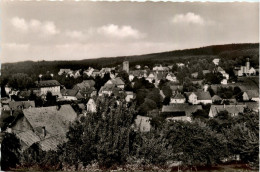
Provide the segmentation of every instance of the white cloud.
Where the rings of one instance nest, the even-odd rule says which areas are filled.
[[[33,19],[29,21],[26,21],[25,19],[17,17],[13,17],[11,20],[11,24],[17,29],[27,32],[38,32],[42,33],[46,35],[54,35],[59,33],[59,31],[54,23],[55,22],[48,21],[44,22],[38,21],[40,20]]]
[[[11,43],[4,43],[6,44],[2,44],[2,48],[4,49],[5,48],[12,50],[27,50],[29,48],[29,44],[25,44]]]
[[[178,14],[173,17],[172,21],[173,23],[177,23],[196,24],[202,25],[206,23],[206,21],[199,15],[189,12],[190,13],[182,14]]]
[[[22,18],[16,17],[15,17],[11,19],[11,24],[18,29],[22,31],[27,31],[28,29],[28,25],[26,21]]]
[[[66,31],[65,35],[72,38],[81,39],[85,36],[82,31],[74,30],[72,31]]]
[[[130,38],[139,39],[144,37],[145,36],[144,34],[139,32],[139,31],[135,29],[130,26],[124,25],[120,27],[120,26],[112,24],[110,24],[98,28],[97,31],[100,34],[102,34],[110,37],[123,39],[124,38]]]

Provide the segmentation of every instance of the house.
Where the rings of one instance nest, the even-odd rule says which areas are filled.
[[[212,63],[213,62],[217,67],[219,65],[220,59],[217,58],[213,59]]]
[[[24,150],[31,146],[34,143],[39,143],[41,150],[56,150],[58,144],[62,144],[62,143],[66,142],[66,134],[69,128],[70,123],[74,121],[77,117],[76,113],[70,105],[61,105],[60,107],[58,106],[41,107],[25,109],[23,111],[24,116],[20,118],[13,122],[11,126],[12,132],[16,134],[17,137],[21,140],[22,150]]]
[[[183,90],[183,86],[181,85],[169,85],[171,90],[172,90],[173,94],[177,92],[182,92]]]
[[[147,70],[133,70],[135,71],[130,71],[129,74],[129,79],[131,82],[134,78],[135,77],[139,78],[139,79],[143,77],[146,78],[147,76]]]
[[[153,67],[153,71],[157,71],[158,72],[159,71],[164,72],[168,72],[169,70],[169,68],[168,67],[164,67],[161,65]]]
[[[10,101],[9,104],[10,109],[15,111],[17,110],[21,110],[35,107],[35,102],[33,101]]]
[[[162,108],[162,116],[166,118],[167,121],[174,120],[179,120],[186,121],[190,122],[191,121],[191,117],[192,113],[196,112],[197,110],[202,109],[202,106],[200,105],[190,105],[186,103],[182,104],[178,104],[164,105]]]
[[[71,89],[63,89],[61,90],[62,98],[65,100],[76,100],[83,99],[84,97],[79,90]]]
[[[111,85],[111,84],[114,85],[119,88],[124,89],[125,85],[124,81],[120,78],[118,76],[117,78],[111,79],[108,81],[107,81],[105,85],[108,85],[106,84]]]
[[[22,91],[21,91],[18,93],[18,97],[21,99],[28,99],[30,97],[31,93],[31,91],[29,90],[24,90]]]
[[[221,102],[222,100],[222,98],[217,95],[215,95],[211,98],[213,103],[217,102]]]
[[[95,69],[91,67],[88,68],[88,69],[83,72],[83,74],[88,75],[86,76],[91,76],[93,72]]]
[[[226,111],[233,116],[237,116],[239,113],[243,113],[244,111],[244,107],[245,109],[246,105],[227,105],[223,104],[225,105],[211,105],[211,107],[209,113],[209,117],[215,117],[219,112]]]
[[[125,98],[126,102],[131,102],[134,98],[134,93],[131,91],[126,91],[125,94],[126,92],[126,97]]]
[[[83,80],[83,82],[77,84],[72,88],[75,90],[83,91],[91,88],[94,87],[95,83],[95,81],[93,80]]]
[[[181,93],[177,93],[173,95],[170,100],[170,104],[185,103],[186,99]]]
[[[150,122],[151,118],[149,117],[137,115],[137,116],[135,120],[134,126],[135,130],[137,130],[141,132],[149,132],[151,130],[151,126]]]
[[[95,77],[100,75],[100,71],[96,69],[94,69],[94,70],[91,75],[91,76],[95,78]]]
[[[227,85],[227,79],[223,79],[221,82],[222,85]]]
[[[91,112],[94,113],[97,111],[96,107],[96,103],[94,99],[92,98],[90,98],[87,103],[87,112]]]
[[[234,70],[235,75],[240,77],[244,75],[250,76],[251,75],[256,75],[256,70],[252,67],[250,67],[250,62],[248,57],[245,65],[246,66],[235,67]]]
[[[101,87],[98,94],[100,95],[98,96],[106,95],[111,96],[112,94],[117,95],[121,92],[122,89],[121,89],[115,86],[117,85],[113,84],[105,84],[105,85]]]
[[[54,80],[47,80],[43,81],[35,82],[40,92],[40,95],[45,95],[48,93],[46,92],[50,92],[54,95],[59,95],[60,93],[60,88],[61,84],[58,81]]]
[[[181,68],[185,66],[185,64],[183,63],[176,63],[177,66]]]
[[[250,100],[259,102],[259,94],[258,90],[248,90],[244,91],[244,92],[242,96],[243,97],[243,101],[250,101]]]
[[[68,75],[66,74],[72,73],[72,70],[70,69],[60,69],[60,72],[59,70],[58,75],[64,75],[62,74]]]
[[[198,78],[198,72],[195,72],[191,74],[192,78]]]
[[[146,80],[150,82],[151,84],[154,80],[155,82],[155,75],[152,73],[151,72],[148,76],[147,78],[146,76]]]
[[[166,79],[173,82],[177,82],[177,78],[173,73],[169,73],[166,75]]]
[[[185,93],[187,97],[189,103],[194,104],[201,104],[199,103],[206,104],[212,104],[212,100],[209,92],[208,91],[204,92],[206,91],[199,91],[197,92],[187,92]]]

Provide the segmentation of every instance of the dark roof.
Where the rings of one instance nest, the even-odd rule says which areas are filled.
[[[217,95],[214,95],[211,99],[214,101],[218,101],[223,99]]]
[[[38,127],[45,127],[47,132],[50,133],[51,136],[56,135],[60,135],[65,136],[68,129],[69,123],[74,121],[76,119],[77,115],[76,113],[71,106],[72,105],[61,105],[60,109],[57,108],[57,106],[43,107],[34,108],[26,109],[23,110],[24,117],[26,118],[32,127],[32,128],[36,129]]]
[[[156,78],[159,80],[165,79],[167,74],[168,73],[159,72],[156,74]]]
[[[201,91],[199,92],[185,92],[185,93],[188,97],[193,93],[196,95],[198,100],[211,100],[212,99],[209,92],[208,91],[204,92],[205,91]]]
[[[65,96],[76,96],[78,92],[78,90],[70,89],[62,89],[61,92],[62,95]]]
[[[93,80],[85,80],[82,82],[77,84],[72,88],[78,90],[88,89],[94,87],[95,83],[95,81]]]
[[[182,104],[179,104],[165,105],[162,107],[162,113],[166,113],[179,112],[185,112],[185,114],[189,116],[194,112],[195,112],[199,109],[202,109],[202,106],[200,105],[190,105],[186,103]]]
[[[32,130],[28,130],[23,132],[17,133],[16,134],[16,135],[20,140],[22,142],[21,146],[22,144],[22,149],[24,150],[30,147],[32,144],[40,141],[40,137],[38,137]]]
[[[232,114],[236,114],[244,112],[244,107],[245,109],[246,105],[211,105],[210,111],[211,111],[213,116],[216,116],[218,113],[222,111],[226,111]]]
[[[39,81],[39,84],[36,80],[36,85],[39,87],[47,87],[58,86],[62,85],[56,80],[47,80],[43,81]]]
[[[245,93],[247,93],[247,94],[249,98],[249,99],[254,98],[258,98],[259,96],[259,94],[258,90],[246,90]]]
[[[185,98],[182,94],[178,93],[175,94],[171,97],[174,99],[185,99]]]
[[[33,101],[10,101],[9,103],[9,107],[13,110],[17,110],[21,108],[19,107],[24,107],[22,108],[26,109],[30,107],[35,107],[35,102]]]

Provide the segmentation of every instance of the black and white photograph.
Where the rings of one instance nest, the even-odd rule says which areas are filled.
[[[1,65],[0,80],[1,89],[0,114],[1,171],[125,171],[210,172],[251,172],[259,170],[259,0],[236,2],[192,1],[194,2],[162,1],[82,1],[62,0],[58,1],[36,0],[1,0],[0,5],[0,61]]]

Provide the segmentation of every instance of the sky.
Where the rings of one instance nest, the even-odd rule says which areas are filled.
[[[42,60],[77,60],[104,57],[109,57],[144,54],[190,48],[194,48],[211,45],[235,43],[254,43],[259,42],[259,2],[229,2],[225,3],[207,2],[126,2],[80,2],[68,1],[58,2],[42,1],[38,2],[32,1],[1,1],[1,63],[31,60],[35,61]]]

